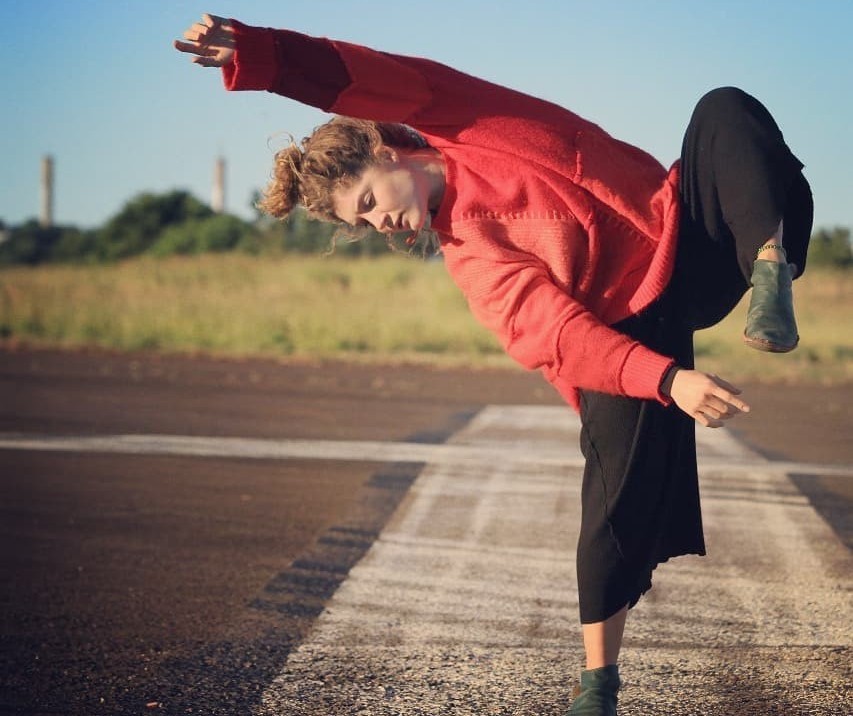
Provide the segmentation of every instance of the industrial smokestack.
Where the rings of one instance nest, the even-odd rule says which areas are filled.
[[[214,212],[221,213],[225,211],[225,158],[219,157],[216,161],[214,169],[214,175],[212,191],[211,205]]]
[[[52,156],[47,155],[42,158],[41,167],[41,200],[40,223],[41,227],[50,228],[53,224],[54,184],[54,161]]]

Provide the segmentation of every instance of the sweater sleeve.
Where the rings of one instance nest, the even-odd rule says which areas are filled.
[[[236,42],[236,49],[233,61],[222,69],[224,83],[227,90],[263,90],[289,97],[302,103],[328,111],[339,95],[351,82],[347,69],[332,42],[326,39],[310,37],[293,31],[248,26],[232,19]]]
[[[227,90],[266,90],[329,112],[378,121],[399,122],[439,134],[452,134],[484,116],[495,114],[524,117],[537,116],[544,122],[564,122],[568,110],[548,102],[467,74],[432,60],[383,52],[352,43],[309,36],[293,31],[248,26],[231,19],[235,31],[236,49],[233,62],[223,69],[223,80]]]
[[[655,400],[668,406],[672,400],[660,392],[660,385],[667,371],[674,363],[673,359],[656,353],[639,342],[611,328],[554,283],[546,267],[533,256],[519,252],[515,255],[504,247],[498,255],[491,246],[477,240],[477,230],[468,235],[463,226],[459,233],[466,240],[446,242],[443,252],[448,270],[465,295],[472,312],[481,323],[495,334],[508,354],[525,368],[541,370],[545,376],[568,401],[577,407],[576,389],[580,388],[618,395]]]

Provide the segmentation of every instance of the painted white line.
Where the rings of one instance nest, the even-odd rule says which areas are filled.
[[[82,436],[47,434],[0,433],[0,450],[52,451],[256,459],[304,459],[385,462],[420,462],[438,465],[480,465],[484,462],[499,461],[504,463],[561,467],[582,467],[584,463],[575,436],[568,435],[566,440],[547,442],[518,438],[491,438],[476,444],[428,444],[403,442],[265,439],[143,434],[123,434]],[[784,461],[769,461],[739,446],[734,455],[725,449],[727,441],[734,439],[722,431],[713,431],[713,436],[700,436],[700,465],[703,470],[723,469],[728,473],[749,473],[757,470],[774,473],[853,476],[853,465],[832,465]],[[551,424],[547,429],[552,432],[556,429]],[[523,421],[518,430],[524,429]]]
[[[583,662],[577,607],[574,549],[580,520],[581,466],[573,461],[537,461],[535,454],[570,454],[579,426],[551,408],[489,407],[450,440],[447,452],[423,445],[434,458],[465,454],[472,462],[428,461],[390,522],[334,595],[306,641],[290,657],[264,695],[256,715],[371,714],[385,716],[566,713],[572,685]],[[699,439],[700,462],[715,465],[701,474],[708,558],[682,557],[656,571],[655,586],[631,615],[623,661],[625,713],[765,714],[767,702],[757,697],[755,710],[741,708],[742,696],[768,695],[774,705],[791,704],[784,713],[837,714],[838,697],[825,709],[820,694],[844,680],[849,636],[851,556],[786,476],[723,433]],[[518,460],[507,446],[508,430],[532,457]],[[488,447],[480,464],[473,463],[477,447]],[[679,708],[660,700],[671,693]]]
[[[477,465],[496,459],[535,464],[562,465],[581,465],[584,458],[569,445],[531,454],[512,445],[502,447],[369,441],[299,440],[286,439],[282,440],[144,434],[79,436],[0,434],[0,449],[48,451],[98,452],[127,454],[266,459],[304,459],[389,462],[419,462],[436,464]]]

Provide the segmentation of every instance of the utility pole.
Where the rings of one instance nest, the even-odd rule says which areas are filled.
[[[54,160],[51,155],[47,155],[42,158],[41,167],[41,200],[40,225],[44,228],[50,228],[53,224],[54,184]]]
[[[222,157],[218,157],[215,162],[213,184],[211,202],[211,206],[214,212],[219,213],[223,213],[225,209],[225,159]]]

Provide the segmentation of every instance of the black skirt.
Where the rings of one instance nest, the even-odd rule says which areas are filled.
[[[661,354],[673,357],[681,368],[694,368],[693,331],[715,324],[729,313],[748,289],[754,255],[784,221],[784,245],[800,276],[804,268],[812,220],[812,195],[799,161],[791,152],[771,115],[758,101],[738,89],[724,88],[709,93],[698,103],[685,136],[681,160],[681,218],[674,274],[664,295],[646,311],[612,326]],[[699,493],[694,421],[674,405],[583,390],[580,394],[581,448],[586,459],[582,490],[582,518],[577,554],[577,564],[581,623],[604,621],[627,605],[633,607],[651,586],[652,572],[658,564],[678,555],[705,553]]]

